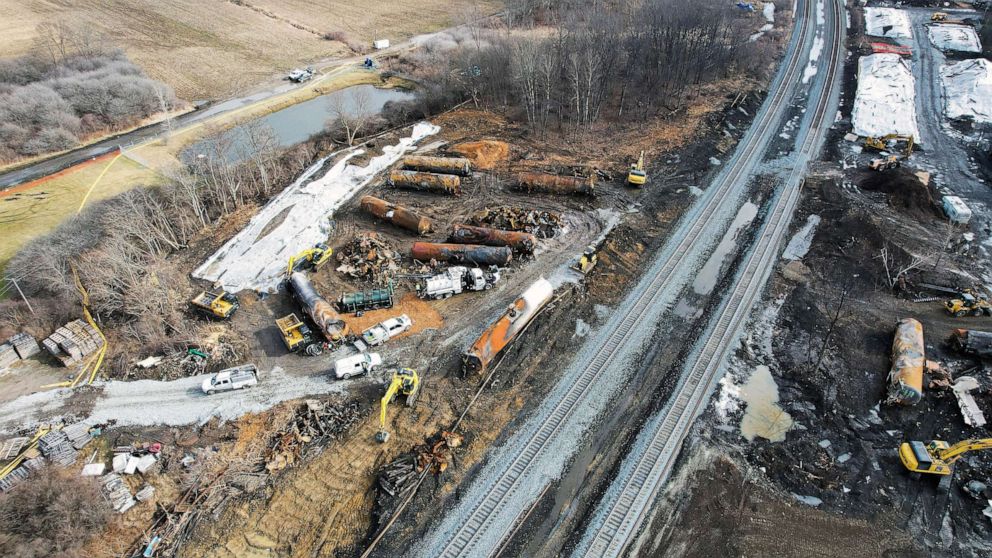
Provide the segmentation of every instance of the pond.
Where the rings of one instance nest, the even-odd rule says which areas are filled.
[[[253,120],[251,126],[260,125],[270,130],[278,147],[288,147],[304,141],[325,128],[326,123],[332,116],[332,108],[337,108],[347,113],[353,113],[359,105],[365,104],[364,112],[375,114],[380,113],[387,102],[413,99],[414,93],[399,89],[382,89],[366,84],[355,86],[332,92],[286,108]],[[250,136],[245,124],[241,124],[227,131],[221,138],[227,144],[223,151],[229,161],[236,161],[244,158],[245,147],[250,143]],[[214,139],[205,139],[195,143],[183,151],[182,159],[187,162],[199,155],[211,153]]]

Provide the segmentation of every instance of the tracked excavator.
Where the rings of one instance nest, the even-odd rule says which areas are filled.
[[[386,414],[388,405],[400,394],[405,396],[406,406],[410,407],[414,405],[420,389],[420,380],[417,371],[409,368],[403,368],[398,371],[394,372],[390,383],[381,400],[380,421],[380,428],[375,437],[377,442],[384,443],[389,439],[389,433],[386,427]]]
[[[304,250],[293,256],[289,259],[287,269],[287,276],[291,275],[294,271],[312,271],[318,269],[329,260],[333,252],[325,243],[317,243],[311,248]]]
[[[864,147],[875,149],[879,151],[889,151],[888,143],[891,141],[905,141],[906,147],[903,153],[903,158],[908,158],[912,153],[915,144],[913,135],[889,134],[879,137],[865,137],[863,141]]]
[[[940,488],[945,491],[949,485],[954,463],[969,451],[992,449],[992,438],[978,439],[965,439],[952,445],[940,440],[935,440],[925,443],[918,441],[903,442],[899,449],[900,460],[909,471],[916,474],[929,474],[942,476]]]
[[[644,151],[642,150],[636,163],[631,165],[628,175],[627,181],[630,185],[639,186],[643,186],[646,182],[646,174],[644,162]]]

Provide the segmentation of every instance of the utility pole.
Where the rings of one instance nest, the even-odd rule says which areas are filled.
[[[28,307],[32,314],[36,316],[37,315],[33,309],[33,308],[21,289],[18,284],[16,280],[12,278],[8,278],[8,281],[13,284],[16,289],[20,295],[22,299]]]

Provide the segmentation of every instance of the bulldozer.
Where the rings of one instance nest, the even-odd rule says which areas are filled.
[[[589,245],[584,251],[582,255],[572,267],[575,270],[583,274],[587,274],[595,267],[598,262],[598,248],[594,245]]]
[[[191,300],[191,304],[197,312],[210,318],[223,319],[229,319],[236,311],[239,307],[239,302],[236,296],[223,290],[217,291],[202,291]]]
[[[948,313],[956,317],[963,317],[969,314],[976,316],[992,316],[992,305],[987,298],[967,292],[961,293],[959,297],[945,301],[945,308]]]
[[[909,157],[912,153],[915,144],[913,135],[892,134],[888,134],[880,137],[865,137],[863,141],[863,147],[875,149],[879,151],[889,151],[888,143],[891,141],[902,141],[906,143],[906,147],[903,153],[904,157]]]
[[[386,414],[388,405],[400,394],[404,395],[406,406],[410,407],[414,405],[420,389],[420,380],[417,371],[409,368],[403,368],[394,372],[389,385],[381,400],[380,423],[380,428],[375,437],[377,442],[384,443],[389,439],[389,433],[386,427]]]
[[[316,243],[313,248],[306,249],[291,257],[288,262],[287,271],[287,276],[291,274],[295,271],[312,271],[318,269],[329,260],[333,252],[325,243]]]
[[[646,182],[646,173],[644,163],[644,151],[642,150],[636,163],[631,165],[627,179],[628,184],[635,186],[643,186]]]
[[[948,14],[943,12],[933,12],[930,18],[932,22],[943,22],[947,20]]]
[[[966,453],[977,450],[992,449],[992,438],[978,439],[965,439],[952,445],[940,440],[935,440],[925,443],[918,441],[911,441],[902,443],[899,449],[900,459],[907,470],[914,474],[928,474],[941,476],[940,488],[944,491],[948,488],[954,463]]]

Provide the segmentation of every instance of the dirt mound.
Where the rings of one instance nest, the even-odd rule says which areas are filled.
[[[412,328],[394,339],[400,339],[428,329],[438,329],[443,326],[444,320],[437,310],[427,302],[418,298],[414,293],[408,293],[396,301],[392,308],[364,312],[361,317],[353,314],[346,314],[343,318],[353,332],[357,334],[382,321],[404,314],[411,318],[413,322]]]
[[[868,191],[874,191],[889,194],[888,198],[890,205],[901,209],[910,214],[920,217],[932,217],[941,215],[939,207],[937,194],[929,184],[929,175],[925,173],[920,173],[902,167],[881,172],[865,171],[857,182],[861,188]]]
[[[509,157],[510,149],[510,145],[502,141],[490,140],[479,140],[481,141],[466,142],[454,145],[449,150],[471,160],[476,168],[484,170],[488,170],[494,168],[497,163],[504,161]]]

